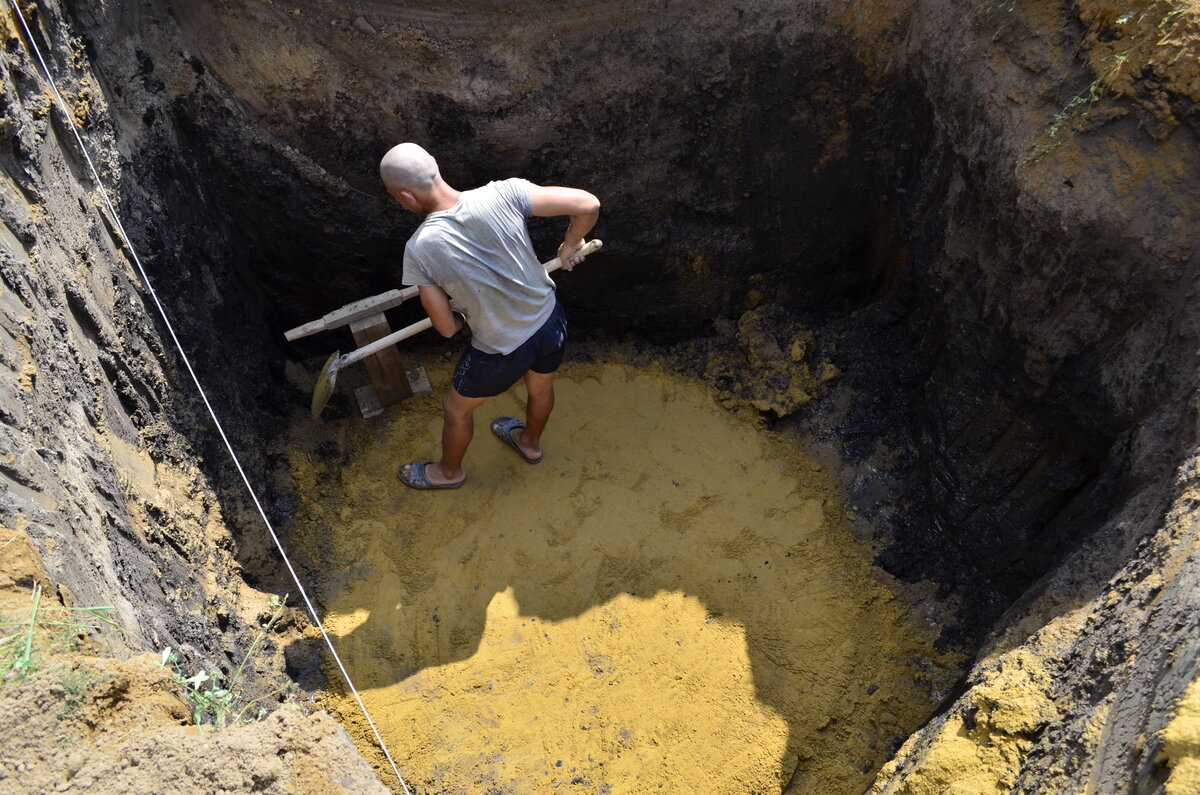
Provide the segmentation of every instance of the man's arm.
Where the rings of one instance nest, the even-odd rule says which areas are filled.
[[[533,185],[531,189],[532,215],[542,217],[566,215],[570,217],[570,224],[557,252],[565,270],[570,270],[583,259],[571,257],[583,245],[585,235],[595,226],[601,204],[597,197],[587,191],[563,187],[545,187]]]
[[[419,290],[420,300],[434,327],[444,338],[451,338],[465,327],[465,317],[461,313],[451,309],[449,298],[447,294],[442,288],[436,286],[420,285]]]

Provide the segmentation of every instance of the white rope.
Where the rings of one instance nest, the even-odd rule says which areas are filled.
[[[78,144],[113,222],[130,254],[171,338],[211,417],[248,492],[298,589],[303,600],[349,688],[353,694],[377,741],[406,795],[412,795],[376,726],[362,700],[306,592],[256,494],[229,439],[226,434],[187,356],[136,252],[109,198],[108,193],[81,137],[66,103],[59,91],[16,0],[9,1],[24,30],[32,50],[42,68],[60,108]]]

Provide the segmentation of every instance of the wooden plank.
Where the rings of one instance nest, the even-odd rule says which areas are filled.
[[[418,365],[407,371],[407,377],[411,391],[415,395],[426,395],[432,393],[432,387],[425,370],[422,366]]]
[[[370,385],[365,385],[355,389],[355,398],[359,408],[361,416],[365,419],[374,417],[382,414],[384,407],[380,402],[374,388]]]
[[[368,384],[354,390],[355,398],[361,415],[364,419],[376,417],[383,413],[385,406],[380,400],[374,387]],[[407,377],[413,395],[427,395],[433,391],[424,368],[418,365],[407,371]]]
[[[285,337],[289,342],[323,331],[350,324],[375,315],[400,305],[405,301],[419,294],[419,288],[414,286],[398,290],[393,290],[348,304],[323,316],[318,320],[307,323],[285,332]]]
[[[406,369],[398,350],[394,345],[390,345],[363,360],[381,406],[386,406],[413,395],[406,375]],[[382,312],[372,316],[354,321],[350,325],[356,344],[360,347],[385,337],[392,332]]]

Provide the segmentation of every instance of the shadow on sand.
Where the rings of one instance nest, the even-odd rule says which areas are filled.
[[[314,468],[302,454],[294,457],[298,491],[308,496],[292,531],[323,570],[320,591],[338,647],[409,783],[436,792],[680,792],[863,791],[903,737],[927,718],[951,675],[932,648],[933,636],[895,599],[885,576],[870,567],[871,550],[853,539],[840,523],[841,501],[818,466],[800,452],[713,404],[702,384],[620,366],[566,368],[542,464],[530,467],[486,431],[492,415],[520,413],[519,394],[501,396],[483,407],[468,462],[470,482],[458,491],[419,493],[397,484],[396,465],[434,452],[440,426],[436,398],[422,399],[356,436],[345,460]],[[373,742],[353,703],[331,678],[328,706],[348,725],[367,754]]]

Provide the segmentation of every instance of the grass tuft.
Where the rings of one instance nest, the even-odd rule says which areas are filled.
[[[43,588],[36,582],[31,596],[32,604],[28,618],[20,621],[0,621],[0,634],[0,647],[0,686],[26,678],[39,669],[48,653],[62,648],[75,649],[83,637],[103,624],[121,631],[121,626],[106,614],[116,609],[111,606],[97,606],[78,608],[42,605]]]

